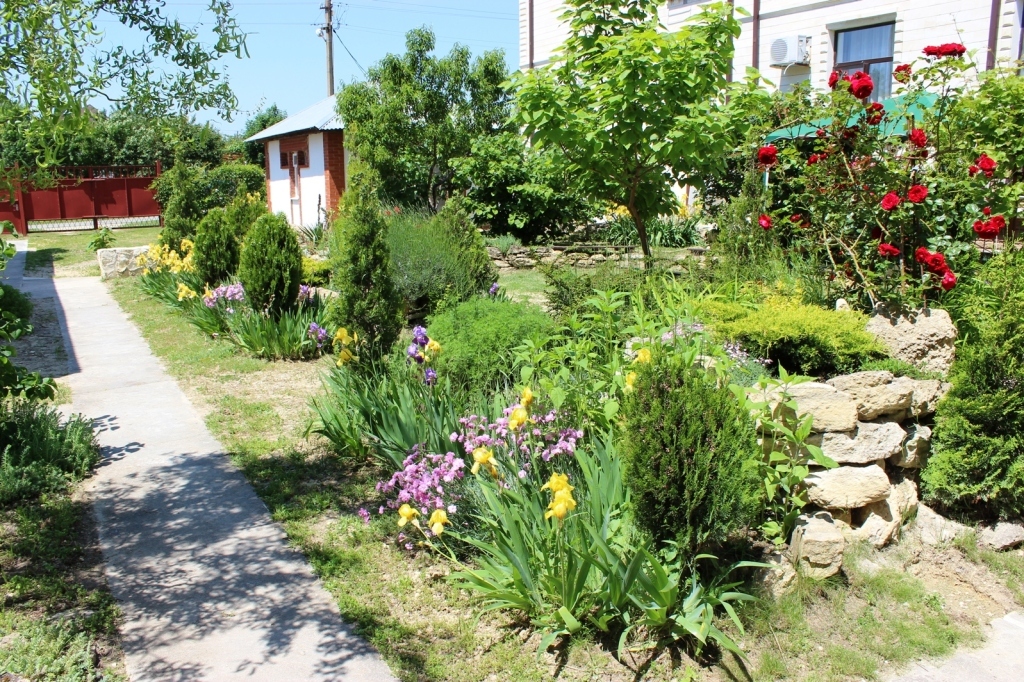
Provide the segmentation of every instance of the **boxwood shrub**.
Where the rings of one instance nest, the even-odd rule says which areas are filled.
[[[302,258],[295,232],[288,224],[284,215],[279,213],[272,215],[264,215],[257,220],[246,239],[241,253],[238,275],[250,304],[257,310],[267,310],[275,313],[292,308],[296,300],[302,278]]]
[[[197,273],[205,283],[215,285],[221,281],[232,276],[237,272],[239,264],[239,244],[233,227],[228,220],[225,209],[215,208],[210,211],[199,224],[196,233],[193,259]]]

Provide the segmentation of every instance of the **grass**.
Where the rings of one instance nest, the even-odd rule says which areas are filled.
[[[86,545],[90,542],[86,503],[74,499],[68,491],[60,494],[50,494],[0,510],[0,565],[4,597],[0,610],[0,670],[36,680],[127,680],[121,662],[117,631],[118,608],[102,581],[96,550],[87,558]]]
[[[985,565],[998,579],[1002,581],[1013,596],[1018,605],[1024,606],[1024,550],[999,552],[978,546],[977,535],[973,530],[960,536],[954,541],[954,545],[963,553],[966,558],[975,563]]]
[[[46,276],[52,272],[53,276],[99,276],[99,267],[96,261],[96,254],[88,248],[88,243],[97,235],[94,230],[70,232],[30,232],[28,236],[30,250],[26,256],[26,270],[29,275]],[[141,246],[155,241],[160,231],[159,226],[145,228],[126,228],[114,230],[116,240],[113,246],[118,247]]]
[[[524,269],[500,273],[498,283],[512,299],[519,301],[528,301],[542,306],[546,304],[545,294],[548,288],[545,279],[538,269]]]
[[[537,655],[538,635],[501,614],[478,617],[464,595],[445,581],[451,565],[428,554],[404,551],[392,518],[374,513],[380,503],[373,486],[382,473],[369,462],[342,461],[317,442],[303,438],[306,407],[283,410],[281,389],[242,390],[244,386],[292,386],[272,378],[297,369],[305,363],[271,363],[238,355],[228,344],[207,340],[170,309],[141,294],[132,280],[113,282],[112,292],[175,377],[201,395],[208,427],[220,439],[295,546],[303,551],[346,618],[376,647],[401,679],[418,681],[503,679],[544,680],[556,673],[565,680],[709,679],[831,681],[876,679],[891,666],[919,658],[947,655],[960,645],[980,641],[978,626],[956,621],[944,613],[942,602],[915,578],[897,569],[882,569],[870,575],[856,570],[857,549],[849,553],[848,577],[817,583],[805,580],[782,600],[761,599],[741,612],[748,629],[744,635],[731,631],[751,657],[747,666],[732,657],[721,661],[723,670],[699,669],[675,653],[658,656],[643,675],[614,660],[606,647],[584,638],[573,640],[559,656]],[[540,274],[524,270],[501,278],[510,292],[537,294],[544,289]],[[313,373],[305,373],[307,395],[318,391]],[[366,525],[356,513],[361,507],[372,511],[372,522]]]
[[[782,680],[837,682],[848,680],[877,680],[885,669],[915,660],[950,655],[958,646],[979,643],[983,637],[977,625],[959,623],[944,612],[942,601],[936,594],[928,592],[919,580],[896,568],[882,568],[869,573],[859,569],[857,558],[867,552],[864,547],[848,548],[844,561],[844,577],[838,576],[822,582],[799,578],[795,588],[777,601],[763,598],[741,611],[747,630],[746,647],[754,654],[747,672],[753,681]],[[733,659],[724,666],[733,671],[736,679],[746,679],[738,661]]]

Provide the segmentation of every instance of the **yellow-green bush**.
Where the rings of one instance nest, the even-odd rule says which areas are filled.
[[[302,257],[302,282],[311,286],[326,287],[329,283],[332,267],[330,261],[311,258],[307,257]]]
[[[856,371],[866,362],[887,356],[885,349],[865,328],[867,317],[859,312],[830,310],[781,298],[772,299],[740,316],[728,318],[721,321],[709,320],[717,336],[724,340],[739,342],[745,350],[760,357],[771,359],[776,366],[780,365],[788,371],[819,377],[832,376]],[[740,312],[730,307],[729,312]]]

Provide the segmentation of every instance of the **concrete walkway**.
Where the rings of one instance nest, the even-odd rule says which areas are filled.
[[[957,654],[952,658],[934,664],[921,662],[914,664],[908,672],[896,678],[891,682],[1018,682],[1024,679],[1024,614],[1011,613],[992,622],[992,629],[989,633],[989,640],[983,648]]]
[[[269,518],[269,512],[208,431],[200,417],[98,278],[23,279],[23,251],[1,276],[36,297],[56,296],[69,357],[68,381],[73,391],[73,409],[95,419],[104,458],[90,483],[108,581],[124,613],[122,633],[130,680],[194,680],[299,681],[303,680],[386,681],[394,679],[376,652],[341,621],[336,605],[312,573],[303,555],[289,547],[284,532]]]

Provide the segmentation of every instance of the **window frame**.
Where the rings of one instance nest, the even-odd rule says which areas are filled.
[[[895,21],[884,21],[882,22],[834,30],[833,49],[833,69],[841,73],[852,73],[856,71],[868,72],[870,65],[889,63],[895,65],[894,53],[895,49]],[[849,62],[839,62],[838,59],[840,34],[881,27],[884,26],[892,26],[892,41],[889,57],[881,57]],[[875,93],[872,93],[871,101],[875,101]],[[890,80],[889,86],[890,94],[892,84]]]

